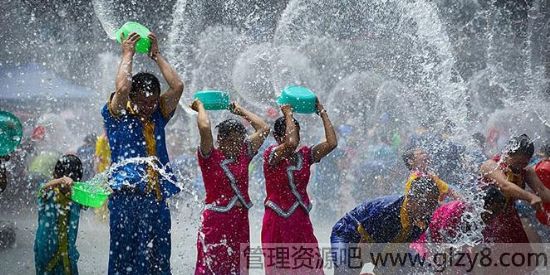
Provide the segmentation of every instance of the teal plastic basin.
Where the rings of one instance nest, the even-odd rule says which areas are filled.
[[[22,125],[20,121],[16,116],[11,113],[4,111],[0,111],[0,156],[4,156],[8,155],[15,150],[20,143],[22,138],[23,133],[23,129]]]
[[[229,93],[224,91],[210,90],[203,91],[199,91],[195,93],[194,98],[202,102],[205,109],[208,110],[224,110],[229,109],[230,102],[230,98]]]
[[[316,113],[316,102],[317,98],[315,94],[309,89],[305,87],[301,86],[292,85],[287,87],[283,89],[281,94],[277,100],[278,105],[283,105],[287,104],[292,106],[294,112],[301,113]]]

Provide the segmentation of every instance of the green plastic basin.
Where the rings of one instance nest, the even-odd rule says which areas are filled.
[[[301,86],[292,85],[287,87],[283,89],[281,94],[277,100],[278,105],[283,105],[287,104],[292,106],[294,112],[301,113],[316,113],[316,102],[317,98],[315,94],[309,89],[305,87]]]
[[[22,125],[20,121],[16,116],[11,113],[4,111],[0,111],[0,156],[5,156],[9,154],[15,150],[20,143],[22,138],[23,133],[23,129]]]
[[[224,91],[208,90],[203,91],[199,91],[195,93],[194,98],[202,102],[205,109],[208,110],[224,110],[229,109],[230,101],[229,93]]]
[[[75,202],[87,207],[98,208],[102,206],[108,198],[111,192],[105,188],[99,185],[93,184],[86,182],[75,182],[72,187],[71,199]]]
[[[122,44],[121,37],[121,33],[125,40],[133,31],[140,35],[140,38],[136,44],[135,47],[136,52],[141,53],[148,53],[151,46],[151,42],[148,36],[150,34],[150,30],[144,26],[136,22],[127,22],[119,29],[115,32],[115,36],[118,42]]]

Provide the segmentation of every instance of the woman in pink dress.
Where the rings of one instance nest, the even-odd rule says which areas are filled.
[[[528,136],[524,134],[510,139],[507,146],[506,151],[502,156],[496,156],[490,160],[481,165],[481,174],[483,183],[495,184],[504,194],[506,198],[506,205],[502,211],[484,228],[483,235],[486,242],[497,243],[528,243],[529,241],[515,207],[515,202],[517,199],[524,200],[528,202],[537,209],[541,209],[541,201],[550,202],[550,190],[546,189],[537,176],[533,168],[528,166],[530,160],[534,152],[534,145]],[[526,183],[535,193],[525,191]]]
[[[218,130],[217,138],[218,148],[214,144],[209,119],[206,111],[200,101],[196,100],[192,103],[191,108],[198,112],[197,120],[200,136],[200,145],[198,149],[198,159],[202,174],[206,192],[205,209],[202,214],[197,243],[197,258],[195,274],[246,274],[248,269],[248,262],[240,262],[240,253],[241,245],[249,245],[249,227],[248,210],[252,205],[248,193],[248,166],[269,133],[269,125],[259,117],[235,103],[231,103],[231,112],[244,118],[254,127],[255,132],[247,137],[247,131],[242,123],[234,119],[225,120],[216,126]]]
[[[317,112],[323,122],[326,140],[312,147],[305,146],[298,148],[300,141],[299,124],[293,117],[291,106],[286,105],[281,107],[284,116],[276,120],[273,135],[277,143],[267,148],[264,154],[264,172],[266,183],[265,213],[263,219],[261,236],[265,262],[266,274],[275,273],[297,273],[299,268],[300,273],[323,273],[322,266],[322,260],[319,254],[318,243],[313,231],[313,227],[309,217],[309,213],[312,207],[307,192],[311,165],[318,162],[337,146],[336,134],[325,110],[321,104],[317,101]],[[281,251],[289,256],[279,259],[275,253]],[[300,244],[298,247],[284,244]]]

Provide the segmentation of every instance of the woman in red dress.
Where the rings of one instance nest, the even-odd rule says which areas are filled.
[[[242,123],[234,119],[225,120],[216,126],[218,130],[217,138],[218,148],[214,147],[212,134],[208,116],[201,102],[196,99],[190,108],[198,112],[197,120],[200,136],[200,145],[198,151],[198,159],[203,177],[206,192],[205,209],[202,214],[197,243],[197,258],[195,274],[247,274],[248,262],[240,263],[240,253],[241,245],[249,245],[249,227],[248,210],[252,205],[248,193],[248,166],[269,133],[269,125],[256,115],[233,102],[231,106],[231,112],[242,117],[252,124],[255,130],[253,134],[247,137],[247,131]]]
[[[527,167],[534,152],[534,145],[528,136],[524,134],[510,139],[507,146],[506,151],[502,156],[496,156],[492,159],[487,161],[481,165],[481,173],[484,183],[496,184],[506,196],[506,205],[503,211],[484,228],[483,235],[486,242],[499,243],[528,243],[529,241],[515,207],[515,200],[518,199],[528,201],[534,208],[541,209],[541,201],[550,202],[550,190],[546,189],[531,166]],[[537,194],[529,192],[525,190],[526,184]]]
[[[266,274],[275,273],[303,273],[323,273],[322,266],[322,260],[319,254],[318,243],[313,231],[313,227],[309,217],[311,206],[307,190],[310,174],[311,165],[318,162],[337,146],[336,134],[325,110],[321,104],[317,101],[317,111],[323,122],[326,140],[312,147],[305,146],[298,148],[300,141],[299,124],[293,117],[291,106],[286,105],[281,107],[284,116],[276,120],[273,135],[277,143],[267,148],[264,154],[264,172],[266,183],[265,213],[263,219],[261,237],[265,260]],[[274,257],[277,251],[290,254],[280,263],[281,259]],[[294,251],[295,246],[284,244],[302,244]]]

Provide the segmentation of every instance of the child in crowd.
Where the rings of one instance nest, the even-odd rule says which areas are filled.
[[[77,262],[79,257],[79,254],[76,248],[76,241],[78,230],[80,212],[81,208],[80,205],[71,201],[71,188],[74,182],[81,180],[83,173],[82,164],[79,158],[74,155],[64,155],[56,163],[53,174],[54,179],[41,186],[39,191],[38,206],[38,227],[34,246],[36,274],[78,274]]]

